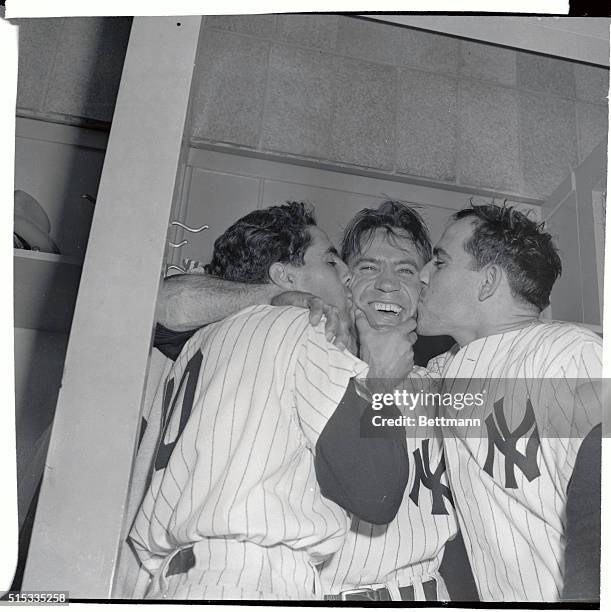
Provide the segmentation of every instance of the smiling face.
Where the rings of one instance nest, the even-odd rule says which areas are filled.
[[[421,287],[419,273],[425,262],[410,237],[392,234],[383,228],[378,228],[371,235],[362,237],[361,253],[348,262],[352,275],[351,287],[354,305],[363,311],[370,325],[375,328],[398,325],[415,314]]]

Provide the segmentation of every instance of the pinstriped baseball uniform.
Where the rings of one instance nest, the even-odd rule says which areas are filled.
[[[348,526],[346,512],[321,496],[315,477],[313,451],[318,436],[340,401],[351,377],[366,373],[367,365],[345,351],[341,351],[325,340],[323,325],[310,327],[306,310],[290,307],[255,306],[197,332],[185,346],[173,368],[164,390],[165,405],[169,407],[167,423],[154,460],[152,478],[130,535],[142,563],[154,578],[148,597],[202,598],[205,588],[258,592],[265,598],[311,599],[317,576],[313,565],[340,548]],[[167,576],[166,570],[174,552],[192,544],[197,565],[186,574]]]
[[[438,583],[437,600],[449,599],[443,580],[438,572],[446,543],[456,535],[458,526],[443,461],[442,441],[439,430],[425,425],[421,427],[407,427],[407,440],[410,465],[408,484],[396,517],[388,525],[374,525],[354,517],[342,548],[321,566],[321,582],[325,593],[335,595],[343,591],[370,585],[386,585],[392,587],[414,586],[414,596],[416,600],[425,600],[421,584],[435,577]],[[428,379],[426,369],[415,366],[411,380]],[[422,388],[417,381],[413,391],[418,391]]]
[[[434,361],[430,368],[441,367],[446,392],[481,391],[481,379],[487,379],[485,407],[476,411],[485,421],[476,433],[444,427],[444,446],[448,471],[461,529],[481,599],[492,601],[557,601],[562,593],[563,583],[567,489],[581,440],[602,418],[599,380],[602,376],[601,339],[588,330],[573,324],[536,322],[521,329],[479,339]],[[593,401],[582,402],[583,388],[592,393]],[[469,409],[463,409],[460,416],[469,417]]]

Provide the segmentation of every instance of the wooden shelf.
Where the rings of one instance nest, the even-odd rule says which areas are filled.
[[[59,255],[19,249],[14,249],[14,326],[56,332],[69,333],[81,274],[82,262],[76,258]]]

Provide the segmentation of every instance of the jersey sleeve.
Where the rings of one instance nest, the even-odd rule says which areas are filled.
[[[380,436],[367,430],[367,422],[371,423],[371,403],[357,393],[353,379],[352,378],[343,397],[318,439],[315,460],[316,476],[323,495],[360,519],[375,524],[386,524],[394,518],[400,506],[409,475],[405,427],[385,428],[386,435]],[[401,417],[399,409],[393,405],[384,407],[376,414],[388,418]]]
[[[564,467],[558,472],[559,483],[563,491],[567,491],[579,449],[584,439],[602,420],[603,395],[602,372],[602,343],[598,340],[585,335],[573,338],[570,346],[560,355],[551,355],[541,383],[541,397],[535,401],[536,418],[540,427],[540,435],[549,439],[549,443],[555,450],[557,464]]]
[[[314,449],[319,436],[343,398],[351,378],[365,376],[368,366],[346,350],[341,350],[325,339],[323,320],[316,328],[308,324],[296,357],[294,383],[295,387],[294,400],[298,421],[311,449]]]
[[[542,386],[548,411],[547,418],[549,429],[546,433],[552,436],[583,439],[592,429],[602,421],[603,392],[602,377],[602,342],[588,338],[575,338],[574,346],[561,355],[551,358],[543,374]]]

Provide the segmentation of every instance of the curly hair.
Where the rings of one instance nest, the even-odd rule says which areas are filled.
[[[476,270],[490,263],[498,263],[506,273],[513,296],[518,297],[542,310],[550,304],[549,299],[553,285],[562,272],[562,264],[551,235],[545,232],[543,223],[537,223],[513,207],[489,204],[474,206],[455,213],[453,219],[473,218],[475,226],[472,236],[465,241],[464,248],[473,257]]]
[[[287,202],[287,204],[254,211],[241,218],[225,231],[215,242],[211,262],[205,266],[206,273],[228,280],[247,283],[265,283],[270,281],[268,271],[272,263],[279,262],[303,266],[305,252],[312,240],[308,228],[316,225],[313,210],[301,202]]]
[[[347,263],[360,255],[364,246],[365,241],[371,240],[376,229],[382,228],[390,235],[400,238],[408,237],[413,243],[416,249],[426,263],[432,257],[432,247],[428,230],[420,214],[413,208],[400,201],[388,200],[380,204],[377,209],[367,208],[358,212],[345,229],[343,236],[341,248],[341,257]]]

